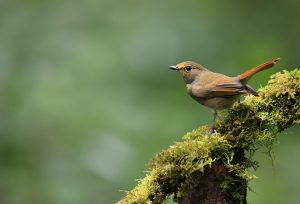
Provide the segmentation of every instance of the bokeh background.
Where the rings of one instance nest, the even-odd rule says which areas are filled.
[[[182,135],[188,131],[211,122],[211,111],[197,104],[186,94],[184,83],[178,73],[170,71],[168,67],[184,60],[194,60],[213,70],[230,75],[237,75],[245,70],[275,57],[281,57],[282,61],[276,67],[261,73],[252,79],[251,85],[256,88],[266,84],[270,75],[283,69],[289,70],[299,67],[300,3],[296,1],[238,1],[221,1],[217,0],[203,1],[189,0],[185,1],[107,0],[70,1],[66,0],[0,0],[0,204],[108,204],[116,202],[126,194],[119,190],[131,190],[136,184],[135,179],[144,177],[146,168],[146,164],[157,152],[180,140]],[[259,178],[250,182],[249,203],[261,204],[300,203],[300,173],[299,127],[295,127],[280,136],[274,150],[274,163],[262,150],[255,155],[261,166],[255,173]]]

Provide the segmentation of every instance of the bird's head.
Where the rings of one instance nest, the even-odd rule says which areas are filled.
[[[204,71],[206,71],[208,70],[201,65],[195,62],[191,61],[184,61],[186,62],[182,62],[174,66],[170,66],[170,69],[178,71],[181,73],[186,83],[189,84],[193,82],[196,78],[198,76]]]

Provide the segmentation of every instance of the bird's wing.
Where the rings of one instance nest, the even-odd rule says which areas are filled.
[[[192,94],[197,97],[202,98],[224,97],[229,97],[245,93],[247,93],[247,91],[241,83],[235,82],[223,82],[225,83],[220,83],[214,84],[216,83],[210,83],[204,86],[196,85],[193,86],[192,90]]]
[[[249,93],[255,96],[259,96],[258,92],[253,88],[249,85],[247,84],[245,87],[245,88],[247,92],[248,93]]]

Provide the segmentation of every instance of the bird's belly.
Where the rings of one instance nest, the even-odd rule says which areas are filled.
[[[230,108],[234,103],[235,102],[238,100],[239,96],[233,96],[235,97],[231,97],[225,98],[221,97],[205,98],[207,99],[202,98],[198,98],[194,97],[193,98],[201,104],[207,107],[218,110]]]

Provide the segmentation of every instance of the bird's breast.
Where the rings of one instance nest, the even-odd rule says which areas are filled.
[[[205,106],[213,109],[220,110],[229,108],[239,99],[239,95],[228,97],[200,97],[193,94],[193,85],[189,85],[188,83],[187,87],[187,91],[190,96],[199,103]],[[200,93],[199,95],[201,95]]]

